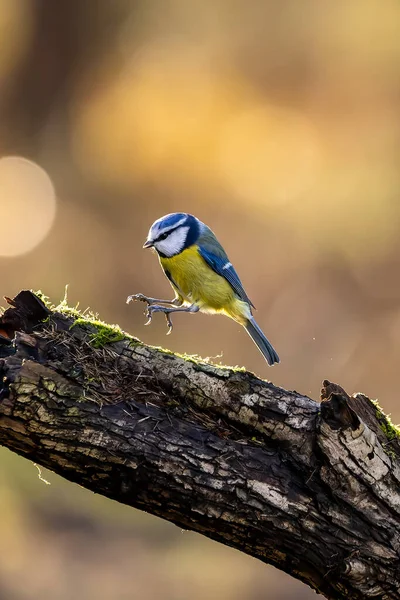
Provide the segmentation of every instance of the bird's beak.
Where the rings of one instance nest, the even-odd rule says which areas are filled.
[[[153,247],[154,244],[153,243],[151,240],[146,240],[144,244],[143,243],[143,248],[149,248]]]

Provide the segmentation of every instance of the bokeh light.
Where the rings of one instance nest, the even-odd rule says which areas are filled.
[[[3,226],[0,238],[0,256],[17,256],[30,251],[40,243],[49,232],[53,223],[56,211],[56,199],[53,185],[47,173],[37,164],[24,158],[11,156],[0,158],[0,213]]]

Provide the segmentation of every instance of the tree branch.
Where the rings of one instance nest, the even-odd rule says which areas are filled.
[[[327,597],[345,600],[367,598],[400,599],[400,487],[400,443],[395,429],[376,404],[361,394],[351,398],[338,386],[324,380],[321,404],[299,394],[281,389],[242,370],[232,370],[149,347],[115,329],[64,309],[64,314],[47,308],[38,297],[29,292],[20,292],[0,320],[0,442],[12,450],[96,492],[161,517],[270,563],[313,587]]]

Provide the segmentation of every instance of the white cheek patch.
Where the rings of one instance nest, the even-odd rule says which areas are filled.
[[[155,243],[156,249],[163,254],[168,257],[178,254],[182,251],[185,245],[186,240],[189,229],[189,227],[179,227],[179,228],[171,232],[171,234],[164,240]]]

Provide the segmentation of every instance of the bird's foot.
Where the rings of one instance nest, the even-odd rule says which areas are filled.
[[[148,320],[144,325],[150,325],[153,317],[153,313],[160,312],[164,313],[167,322],[168,328],[167,336],[171,333],[173,328],[173,324],[171,318],[171,313],[176,311],[176,309],[166,307],[157,305],[149,305],[145,314]]]
[[[152,304],[156,301],[156,299],[148,297],[140,293],[139,294],[129,295],[127,298],[126,303],[129,304],[134,301],[138,301],[145,302],[150,306]]]
[[[131,295],[127,297],[126,303],[129,304],[134,301],[146,302],[148,306],[155,305],[164,304],[176,307],[182,305],[182,301],[178,296],[171,300],[168,300],[157,298],[148,297],[140,293],[139,294]]]

